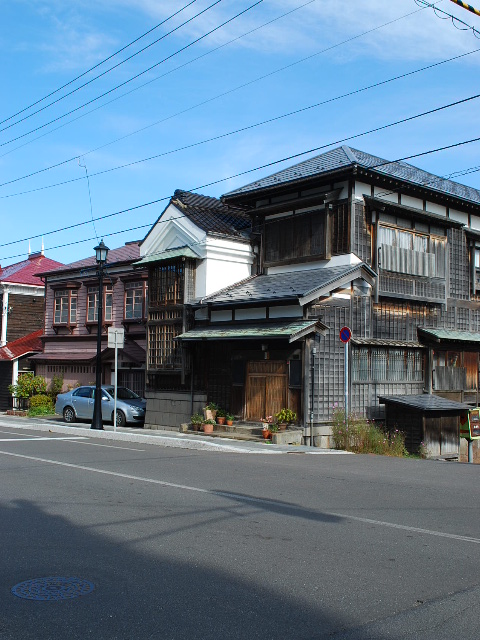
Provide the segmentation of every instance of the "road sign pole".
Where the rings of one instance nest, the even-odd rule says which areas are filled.
[[[348,370],[349,343],[345,342],[345,374],[344,378],[345,392],[345,415],[346,425],[348,428],[349,399],[348,386],[349,381]]]

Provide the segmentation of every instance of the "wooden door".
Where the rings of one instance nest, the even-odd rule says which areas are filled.
[[[259,420],[268,415],[273,415],[278,412],[281,408],[286,407],[287,395],[287,363],[283,361],[252,361],[247,364],[246,397],[245,419],[250,420]]]

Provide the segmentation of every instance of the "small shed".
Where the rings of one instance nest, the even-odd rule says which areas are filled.
[[[459,417],[472,408],[470,405],[454,401],[432,394],[420,394],[422,395],[390,396],[379,396],[379,403],[385,405],[385,414],[386,426],[389,431],[398,429],[405,434],[405,442],[407,450],[411,453],[417,453],[423,441],[428,457],[459,455]]]

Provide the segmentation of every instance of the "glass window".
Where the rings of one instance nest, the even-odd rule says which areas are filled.
[[[92,287],[88,287],[87,294],[87,322],[98,322],[98,301],[99,289],[97,285]],[[113,285],[106,285],[104,288],[104,299],[103,320],[107,322],[112,320],[113,312]]]
[[[88,398],[92,397],[92,389],[89,387],[81,387],[74,391],[72,395],[77,397],[81,397]]]
[[[76,324],[77,299],[77,291],[70,290],[66,289],[67,290],[56,290],[54,296],[54,324]]]
[[[146,288],[144,283],[140,281],[141,282],[129,282],[125,284],[125,319],[140,319],[145,316],[144,309],[144,300],[146,296]]]
[[[377,382],[381,383],[392,382],[423,382],[424,359],[422,351],[411,349],[389,348],[359,347],[352,350],[352,376],[353,382]]]

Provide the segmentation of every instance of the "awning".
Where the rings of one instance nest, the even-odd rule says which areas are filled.
[[[154,263],[161,262],[181,257],[182,258],[188,258],[197,259],[201,256],[188,246],[184,246],[165,250],[157,253],[153,253],[145,256],[134,264],[135,268]]]
[[[91,362],[96,356],[96,351],[82,351],[84,352],[53,353],[40,353],[31,357],[31,360],[38,362],[56,362],[64,364],[72,362]]]
[[[425,349],[427,346],[417,341],[407,341],[391,339],[367,338],[359,338],[352,335],[351,342],[357,346],[372,346],[377,347],[400,348],[408,348],[417,349],[421,348]]]
[[[379,396],[379,404],[393,404],[400,405],[426,412],[434,411],[451,412],[462,412],[471,409],[470,405],[454,401],[432,394],[423,394],[419,395],[391,396]]]
[[[184,341],[225,340],[270,339],[288,339],[289,342],[293,342],[313,333],[324,335],[329,328],[319,321],[305,320],[290,322],[281,322],[252,325],[225,323],[225,326],[214,326],[200,327],[186,332],[178,336],[176,339]]]
[[[438,343],[475,343],[480,344],[480,332],[463,331],[459,330],[420,328],[417,329],[420,338],[426,341],[432,341]]]

